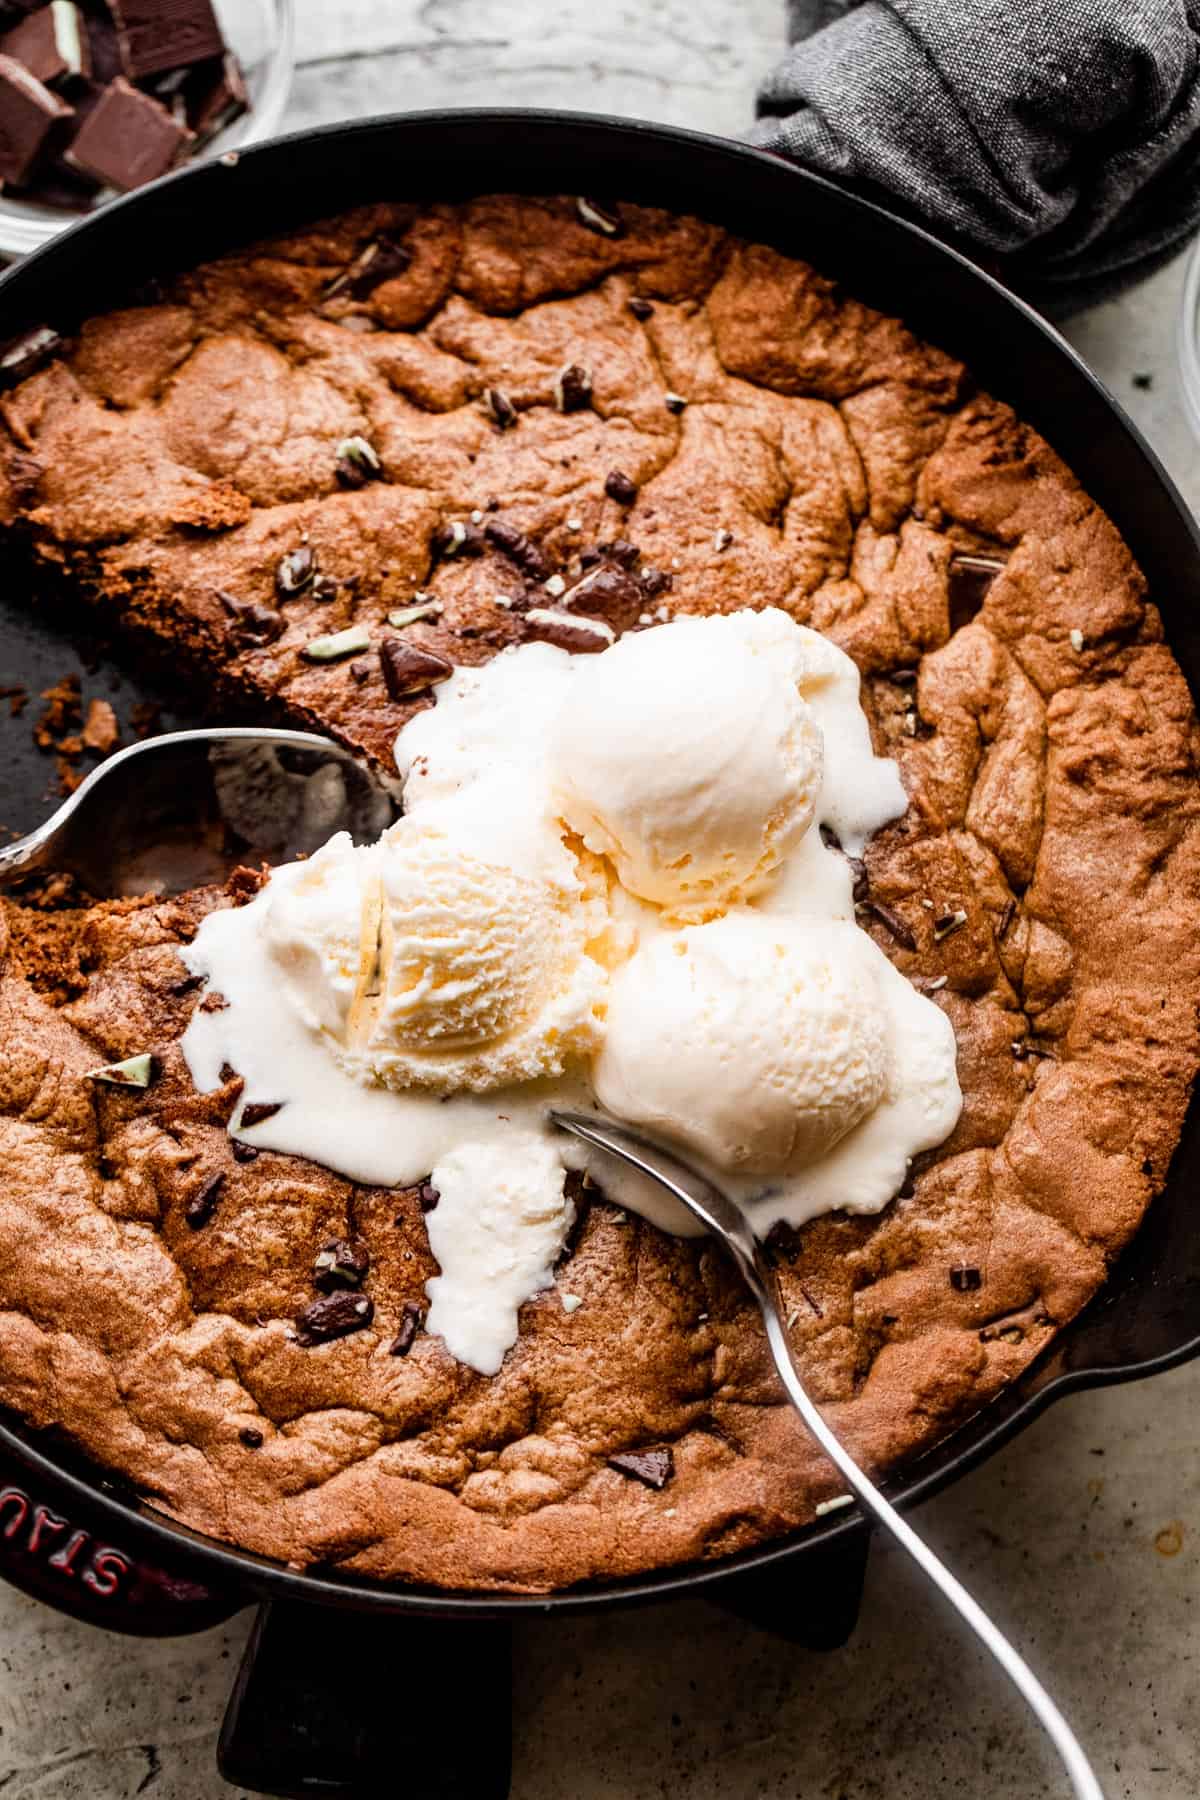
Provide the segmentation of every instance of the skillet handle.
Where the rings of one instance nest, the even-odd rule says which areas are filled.
[[[296,1800],[376,1800],[380,1794],[402,1791],[407,1800],[508,1800],[511,1762],[511,1628],[505,1623],[437,1617],[378,1615],[284,1600],[270,1600],[260,1609],[225,1717],[217,1756],[222,1779],[244,1790]]]

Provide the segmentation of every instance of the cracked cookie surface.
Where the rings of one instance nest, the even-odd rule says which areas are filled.
[[[858,661],[878,750],[897,758],[912,804],[868,849],[861,924],[954,1022],[965,1106],[956,1132],[877,1219],[819,1219],[779,1249],[790,1331],[813,1391],[863,1460],[880,1469],[925,1449],[994,1396],[1092,1295],[1164,1178],[1200,1055],[1199,733],[1189,694],[1126,546],[1045,443],[947,358],[797,262],[696,221],[625,206],[617,236],[588,227],[572,201],[499,196],[450,207],[373,207],[183,276],[159,300],[100,318],[0,402],[0,512],[11,540],[239,704],[328,730],[379,762],[428,690],[396,696],[394,639],[453,662],[477,662],[550,627],[529,616],[570,606],[619,632],[660,617],[772,604],[827,633]],[[48,919],[6,903],[0,961],[0,1400],[72,1439],[192,1526],[286,1559],[445,1585],[541,1589],[729,1552],[795,1529],[837,1487],[777,1390],[757,1322],[721,1259],[585,1194],[559,1287],[524,1306],[520,1339],[496,1378],[479,1378],[415,1326],[432,1272],[420,1191],[364,1190],[294,1157],[235,1159],[224,1127],[237,1087],[198,1097],[177,1046],[198,995],[177,955],[205,911],[239,896],[211,892]],[[371,1302],[331,1341],[308,1342],[316,1260],[335,1242],[368,1265],[344,1290]],[[148,1050],[159,1060],[152,1086],[134,1093],[87,1081],[87,1071]],[[304,652],[353,627],[368,646],[331,662]],[[989,580],[955,561],[966,553],[1001,565]],[[441,607],[398,626],[388,612]]]

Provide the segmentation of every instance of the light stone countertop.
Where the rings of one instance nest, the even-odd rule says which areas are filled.
[[[874,1547],[861,1621],[848,1647],[827,1657],[791,1648],[699,1601],[572,1621],[531,1622],[516,1629],[514,1800],[1011,1800],[1063,1795],[1063,1781],[1006,1685],[924,1590],[900,1554]],[[1059,1404],[1008,1448],[918,1514],[919,1526],[1034,1661],[1077,1726],[1111,1800],[1193,1800],[1200,1791],[1195,1598],[1200,1557],[1200,1365],[1138,1385],[1078,1396]],[[289,126],[409,107],[531,103],[637,115],[736,135],[750,117],[753,85],[782,45],[783,0],[561,0],[552,8],[525,0],[297,0],[299,68]],[[6,1800],[220,1800],[214,1742],[251,1615],[197,1638],[150,1642],[109,1637],[0,1587],[0,1795]],[[1200,508],[1200,460],[1178,403],[1173,337],[1183,266],[1177,262],[1137,292],[1077,321],[1069,335],[1146,432],[1193,506]]]

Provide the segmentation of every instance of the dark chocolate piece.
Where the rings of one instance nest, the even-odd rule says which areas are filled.
[[[378,286],[404,273],[412,263],[411,253],[401,241],[387,234],[382,234],[366,246],[345,271],[334,280],[325,291],[325,300],[343,296],[355,300],[365,300]]]
[[[314,1261],[313,1283],[320,1292],[327,1294],[361,1286],[369,1271],[370,1259],[368,1247],[358,1239],[339,1239],[328,1242],[321,1247]]]
[[[876,900],[869,899],[860,903],[867,912],[881,923],[901,948],[910,951],[915,951],[917,947],[915,936],[905,921],[891,908]]]
[[[263,1433],[255,1427],[245,1426],[239,1429],[239,1439],[244,1446],[250,1449],[256,1449],[261,1447],[264,1441]]]
[[[124,70],[132,81],[224,56],[226,45],[210,0],[107,0],[117,28]]]
[[[961,1265],[950,1269],[949,1274],[950,1285],[955,1291],[965,1292],[978,1290],[982,1285],[982,1273],[977,1267]]]
[[[616,237],[624,233],[624,221],[616,207],[587,196],[579,196],[576,201],[576,211],[580,221],[590,229],[604,236]]]
[[[237,635],[248,643],[259,645],[274,641],[285,631],[286,623],[281,613],[255,602],[242,600],[224,590],[217,590],[217,595],[222,605],[235,621]]]
[[[618,470],[613,470],[605,477],[604,490],[607,496],[623,506],[631,506],[637,498],[638,489],[630,477]]]
[[[418,1189],[418,1197],[420,1206],[423,1213],[427,1213],[435,1208],[440,1198],[440,1192],[431,1182],[423,1182]]]
[[[40,156],[52,147],[74,116],[72,108],[63,102],[11,55],[0,54],[0,183],[19,187],[25,184]]]
[[[527,634],[575,654],[599,653],[610,647],[614,640],[614,633],[605,621],[554,609],[533,608],[527,613],[522,621]]]
[[[335,475],[341,486],[356,489],[382,477],[383,469],[381,461],[373,446],[363,437],[355,436],[342,440],[337,446],[335,466]]]
[[[656,598],[660,595],[671,590],[673,586],[673,576],[668,572],[650,564],[645,564],[639,574],[638,580],[643,594],[647,599]]]
[[[305,544],[286,554],[277,565],[275,577],[276,590],[281,599],[293,598],[307,587],[316,573],[316,558],[310,546]]]
[[[669,1446],[617,1454],[606,1458],[609,1467],[624,1475],[637,1480],[655,1491],[661,1490],[674,1475],[673,1453]]]
[[[541,548],[516,527],[502,520],[492,519],[484,527],[485,538],[498,550],[518,567],[530,580],[543,582],[551,576],[553,568]]]
[[[447,679],[453,674],[453,666],[447,659],[398,637],[388,636],[379,643],[379,656],[385,683],[390,699],[396,703]]]
[[[248,1129],[273,1117],[281,1111],[284,1103],[248,1103],[243,1107],[239,1125],[240,1129]]]
[[[653,314],[654,308],[651,302],[644,297],[635,295],[629,298],[627,305],[629,312],[637,319],[643,322],[649,319]]]
[[[233,1157],[238,1163],[245,1164],[256,1161],[260,1153],[256,1147],[241,1142],[236,1139],[232,1139],[231,1146]]]
[[[589,609],[604,613],[625,610],[635,610],[640,607],[642,596],[640,586],[632,576],[619,567],[602,565],[587,574],[568,592],[567,603],[574,607],[584,603]]]
[[[191,133],[158,101],[118,78],[104,91],[73,138],[65,158],[68,166],[104,184],[126,192],[153,180],[167,172],[192,143]]]
[[[349,664],[349,673],[352,680],[359,686],[364,685],[370,677],[373,666],[370,660],[365,657]]]
[[[388,1353],[393,1356],[402,1357],[408,1354],[417,1335],[424,1323],[425,1313],[419,1304],[408,1300],[402,1307],[400,1325]]]
[[[592,405],[592,377],[590,369],[584,364],[572,363],[563,367],[556,380],[554,391],[556,406],[563,414],[584,410]]]
[[[118,34],[110,16],[90,13],[85,17],[85,27],[88,35],[92,80],[103,88],[123,73],[124,66],[121,55]]]
[[[331,1341],[362,1329],[371,1323],[374,1313],[373,1303],[367,1296],[344,1291],[324,1296],[310,1303],[298,1314],[295,1321],[297,1341],[306,1348]]]
[[[183,90],[186,122],[194,134],[196,150],[203,147],[249,109],[249,97],[241,67],[231,52],[214,63],[201,64],[190,72]]]
[[[207,1179],[188,1203],[185,1210],[185,1221],[192,1230],[198,1230],[208,1223],[212,1216],[225,1178],[224,1171],[218,1171]]]
[[[54,4],[41,6],[0,39],[0,54],[11,56],[47,87],[74,79],[87,79],[91,72],[90,46],[81,13],[72,0],[55,0]]]
[[[518,421],[518,413],[510,398],[501,388],[489,387],[484,392],[484,404],[493,420],[502,431],[515,427]]]
[[[437,555],[446,558],[458,555],[479,555],[484,547],[484,535],[476,523],[452,520],[438,527],[433,536],[433,548]]]

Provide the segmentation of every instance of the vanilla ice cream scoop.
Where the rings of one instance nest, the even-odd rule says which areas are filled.
[[[875,947],[851,922],[772,918],[745,910],[650,941],[612,980],[606,1038],[594,1068],[594,1090],[611,1114],[686,1143],[723,1171],[764,1176],[795,1171],[825,1155],[877,1107],[887,1088],[889,1068],[888,1017],[874,968]]]
[[[365,994],[355,1014],[343,1054],[344,1065],[367,1072],[391,1087],[480,1090],[561,1073],[569,1057],[591,1054],[600,1038],[599,1006],[605,975],[585,949],[591,916],[564,855],[564,875],[557,881],[485,859],[440,825],[415,818],[401,820],[379,847],[379,964],[375,992]]]
[[[823,755],[820,729],[796,682],[799,629],[782,611],[683,621],[622,639],[600,656],[579,659],[569,695],[551,730],[548,755],[553,793],[563,819],[591,851],[610,858],[624,888],[681,916],[703,916],[761,892],[813,820],[822,781]]]
[[[377,930],[368,905],[376,848],[357,849],[348,833],[339,833],[309,859],[274,871],[257,912],[265,950],[281,976],[284,992],[301,1019],[312,1030],[341,1037],[375,963]]]

